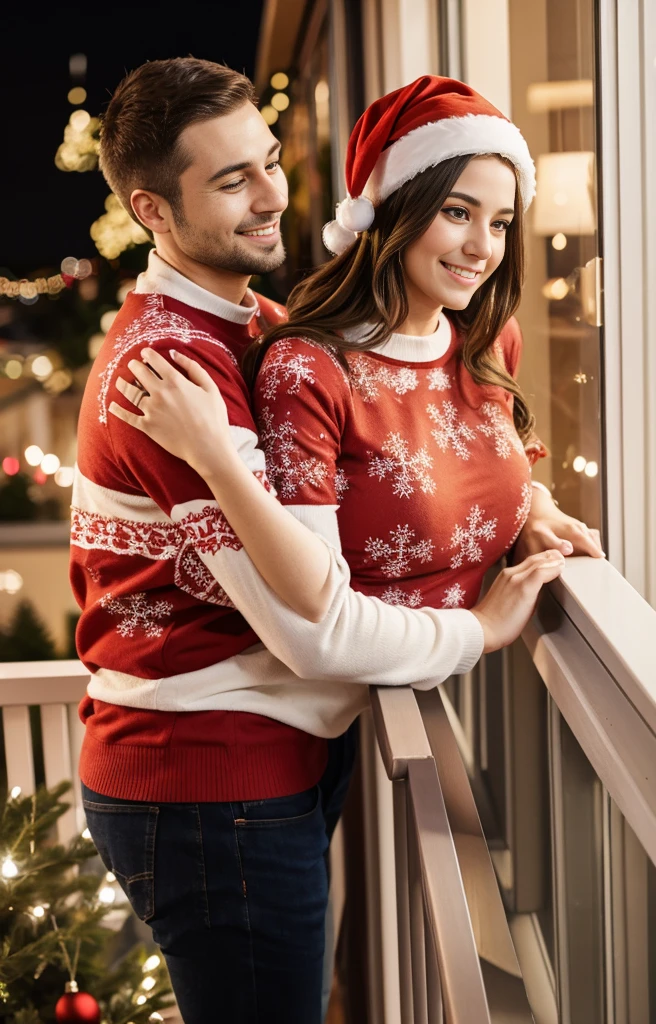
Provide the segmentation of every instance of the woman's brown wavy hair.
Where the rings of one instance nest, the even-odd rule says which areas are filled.
[[[301,336],[333,349],[348,373],[345,352],[374,348],[399,329],[409,315],[403,268],[403,256],[407,247],[423,235],[443,205],[472,156],[458,156],[426,170],[405,183],[377,207],[374,223],[345,251],[308,274],[291,292],[287,301],[288,321],[273,326],[244,354],[244,374],[252,386],[267,349],[278,339]],[[524,275],[523,207],[518,183],[513,220],[507,231],[505,256],[497,269],[474,294],[467,308],[449,315],[464,337],[461,360],[477,384],[502,387],[514,397],[513,410],[515,426],[523,442],[531,436],[534,421],[520,387],[495,357],[492,345],[519,304]],[[348,342],[342,333],[365,323],[376,324],[376,328],[364,341]],[[514,171],[513,164],[503,160]]]

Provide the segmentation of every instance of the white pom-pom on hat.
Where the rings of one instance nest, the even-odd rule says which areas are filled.
[[[346,228],[341,225],[338,220],[334,220],[323,225],[322,236],[324,246],[335,255],[339,255],[352,245],[357,239],[357,234],[353,231]]]
[[[367,230],[373,223],[375,216],[375,209],[370,199],[364,196],[353,198],[347,197],[337,205],[337,219],[342,226],[350,231],[359,232]]]

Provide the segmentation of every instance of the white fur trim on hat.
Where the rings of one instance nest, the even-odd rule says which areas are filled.
[[[363,192],[376,206],[403,184],[425,170],[455,156],[497,154],[510,160],[517,168],[523,205],[527,209],[535,195],[535,167],[526,142],[517,127],[511,122],[493,115],[469,114],[462,117],[446,118],[420,126],[402,137],[381,154]]]

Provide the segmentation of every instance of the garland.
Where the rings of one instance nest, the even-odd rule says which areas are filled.
[[[73,257],[68,257],[62,261],[61,273],[46,278],[42,277],[31,280],[25,278],[17,280],[12,280],[5,277],[0,277],[0,296],[25,300],[32,303],[41,295],[55,296],[66,288],[70,288],[76,279],[82,280],[93,273],[93,267],[90,261],[85,259],[79,261]]]

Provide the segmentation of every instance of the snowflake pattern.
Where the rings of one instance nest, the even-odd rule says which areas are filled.
[[[441,410],[433,404],[427,405],[427,412],[435,427],[431,433],[439,448],[444,452],[452,448],[456,455],[466,461],[470,458],[471,453],[465,442],[476,440],[476,435],[474,431],[458,418],[458,412],[456,406],[449,400],[444,400]]]
[[[390,531],[391,542],[387,542],[380,538],[368,538],[365,547],[365,552],[373,561],[382,563],[381,570],[384,575],[390,577],[397,577],[410,571],[412,561],[417,561],[424,564],[431,560],[433,553],[433,542],[426,539],[414,542],[415,532],[411,530],[409,524],[403,526],[399,524],[395,530]]]
[[[181,315],[165,308],[163,295],[158,294],[148,294],[145,298],[143,311],[115,339],[113,347],[114,354],[104,370],[98,375],[101,382],[98,394],[98,400],[100,408],[99,421],[103,424],[107,424],[108,408],[108,398],[114,375],[123,358],[132,348],[153,345],[165,338],[174,343],[186,345],[192,342],[200,342],[220,348],[225,356],[234,367],[238,369],[237,361],[226,345],[206,332],[196,329],[191,322]]]
[[[310,364],[315,362],[316,357],[292,352],[292,342],[286,338],[273,345],[263,364],[259,382],[261,389],[262,397],[267,401],[275,398],[281,385],[288,385],[286,394],[297,394],[303,382],[310,384],[315,383],[315,376],[314,369]]]
[[[110,592],[103,596],[99,602],[102,608],[110,614],[121,619],[116,628],[119,635],[125,638],[130,638],[134,636],[137,629],[143,629],[147,638],[157,638],[162,635],[164,628],[162,620],[169,618],[173,610],[173,606],[170,602],[160,599],[148,604],[146,593],[142,592],[115,599]]]
[[[532,486],[528,483],[523,483],[521,493],[521,500],[516,510],[514,520],[515,532],[510,542],[509,547],[516,541],[525,523],[530,512],[532,501]]]
[[[456,569],[461,567],[465,561],[474,564],[482,561],[483,553],[480,541],[490,541],[495,538],[498,519],[494,517],[484,521],[485,513],[477,503],[470,510],[463,525],[456,525],[451,538],[450,548],[458,548],[451,560],[451,568]]]
[[[334,481],[334,485],[336,496],[338,503],[341,503],[344,497],[346,492],[349,488],[349,483],[348,478],[343,468],[340,467],[336,469]]]
[[[401,396],[416,389],[419,383],[416,371],[408,367],[404,367],[394,370],[388,366],[375,364],[373,360],[359,355],[350,361],[350,380],[352,385],[366,403],[374,401],[379,397],[379,387],[384,386]]]
[[[290,419],[286,419],[277,426],[274,422],[273,415],[268,407],[264,407],[261,412],[260,425],[260,440],[265,453],[268,475],[273,481],[281,496],[287,498],[294,497],[302,486],[320,487],[328,473],[328,466],[314,456],[306,457],[298,450],[295,441],[296,431]]]
[[[422,595],[421,590],[417,588],[409,592],[405,592],[399,587],[389,586],[381,595],[381,600],[389,604],[412,608],[417,608],[422,606]]]
[[[241,542],[228,523],[218,506],[209,504],[199,511],[191,513],[179,521],[179,526],[184,532],[196,551],[200,554],[207,554],[214,555],[223,547],[228,547],[234,550],[240,550],[242,546]]]
[[[410,453],[409,443],[397,432],[391,432],[380,447],[385,457],[369,455],[369,475],[382,480],[391,476],[393,493],[398,496],[408,498],[414,493],[416,483],[425,494],[435,494],[436,484],[429,474],[433,461],[426,448],[422,446],[414,454]]]
[[[442,602],[442,607],[449,609],[459,608],[463,605],[466,594],[465,590],[457,582],[445,589],[444,596]]]
[[[198,555],[190,543],[182,548],[176,561],[174,575],[174,584],[181,590],[198,600],[224,607],[233,608],[235,607],[226,593]]]
[[[73,507],[71,515],[71,544],[89,550],[99,549],[122,555],[140,556],[154,560],[168,560],[176,557],[181,544],[180,532],[176,524],[169,522],[145,522],[105,516]]]
[[[489,422],[478,426],[478,430],[485,436],[491,438],[494,442],[496,453],[500,458],[507,459],[514,450],[520,454],[525,455],[524,447],[511,421],[503,412],[498,402],[485,402],[481,407],[482,414],[487,418]]]
[[[428,372],[427,376],[428,384],[428,390],[444,391],[449,389],[451,385],[451,377],[441,368],[434,368]]]

